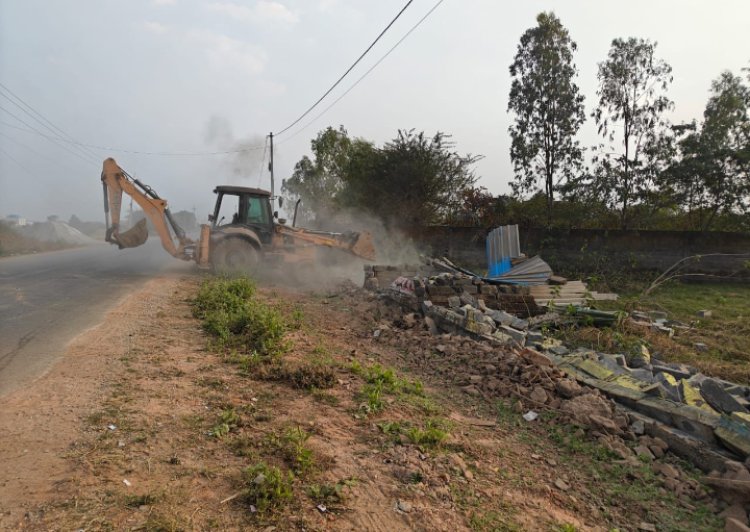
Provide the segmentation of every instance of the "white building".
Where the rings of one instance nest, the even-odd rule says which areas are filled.
[[[6,217],[5,221],[12,225],[17,226],[26,226],[27,224],[27,220],[19,215],[13,214],[11,214]]]

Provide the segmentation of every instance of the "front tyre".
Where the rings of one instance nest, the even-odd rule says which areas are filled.
[[[250,275],[256,272],[259,262],[259,252],[255,246],[246,240],[239,238],[227,238],[217,243],[211,253],[211,260],[214,271],[219,274],[232,276],[245,275]]]

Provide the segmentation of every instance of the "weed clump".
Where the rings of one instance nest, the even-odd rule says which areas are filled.
[[[246,502],[254,507],[256,511],[261,513],[279,507],[286,501],[292,498],[293,491],[292,486],[294,478],[291,472],[284,473],[277,467],[269,466],[262,462],[243,470],[244,484],[244,498]]]
[[[351,366],[351,371],[364,379],[365,383],[360,393],[360,397],[362,401],[362,408],[366,414],[372,414],[380,412],[386,407],[383,398],[383,394],[424,397],[424,389],[422,384],[419,380],[410,381],[399,377],[393,369],[384,367],[378,364],[365,367],[355,361]]]
[[[315,458],[312,450],[305,444],[311,435],[298,426],[284,431],[280,436],[273,434],[268,437],[269,444],[274,448],[296,475],[301,475],[312,470],[315,464]]]
[[[274,357],[283,353],[286,348],[285,335],[287,327],[280,312],[255,298],[255,284],[247,278],[226,279],[221,278],[204,281],[193,303],[193,311],[195,316],[202,320],[204,329],[218,340],[221,346],[235,348],[263,357]]]

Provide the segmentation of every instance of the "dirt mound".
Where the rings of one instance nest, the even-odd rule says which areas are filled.
[[[73,245],[91,245],[98,242],[64,222],[56,221],[47,221],[20,228],[20,233],[24,236],[43,242],[60,242]]]

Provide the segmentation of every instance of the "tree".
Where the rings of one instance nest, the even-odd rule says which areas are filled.
[[[647,148],[668,145],[665,112],[673,108],[673,102],[664,94],[672,80],[670,65],[654,56],[655,44],[647,40],[632,38],[626,39],[613,39],[607,60],[599,64],[598,74],[599,86],[597,93],[600,102],[593,114],[599,133],[612,143],[619,137],[620,150],[611,145],[607,152],[603,146],[594,161],[598,167],[595,174],[602,180],[599,187],[605,190],[612,202],[619,207],[621,228],[625,229],[630,222],[629,211],[631,205],[648,194],[660,172],[665,157],[663,151]]]
[[[282,191],[294,199],[302,199],[301,214],[303,218],[322,218],[331,214],[336,208],[336,199],[343,186],[343,177],[348,168],[350,154],[353,145],[367,142],[359,139],[352,140],[343,126],[336,129],[330,126],[320,132],[311,142],[312,160],[305,156],[296,164],[292,176],[282,182]]]
[[[358,146],[350,152],[348,170],[345,174],[343,188],[339,196],[342,205],[378,216],[388,226],[410,227],[442,221],[452,208],[460,204],[462,192],[476,181],[472,167],[481,157],[469,155],[461,156],[453,150],[454,145],[447,134],[439,132],[432,137],[427,137],[421,132],[399,130],[398,135],[379,149],[369,145]]]
[[[717,215],[739,209],[746,210],[748,195],[750,191],[750,89],[740,77],[726,70],[712,83],[711,94],[704,112],[704,120],[699,131],[693,131],[680,142],[682,157],[672,169],[672,173],[682,195],[683,203],[691,214],[697,213],[697,226],[702,230],[708,230],[716,219]]]
[[[517,194],[539,190],[538,183],[543,181],[547,204],[547,221],[551,225],[555,189],[560,180],[569,178],[581,163],[582,151],[575,137],[585,118],[583,102],[584,98],[573,80],[577,75],[577,70],[573,62],[573,53],[577,47],[560,21],[553,13],[540,13],[537,17],[537,26],[529,29],[522,35],[514,61],[510,67],[512,79],[508,109],[516,115],[515,122],[509,129],[512,140],[510,154],[516,175],[513,187]]]

